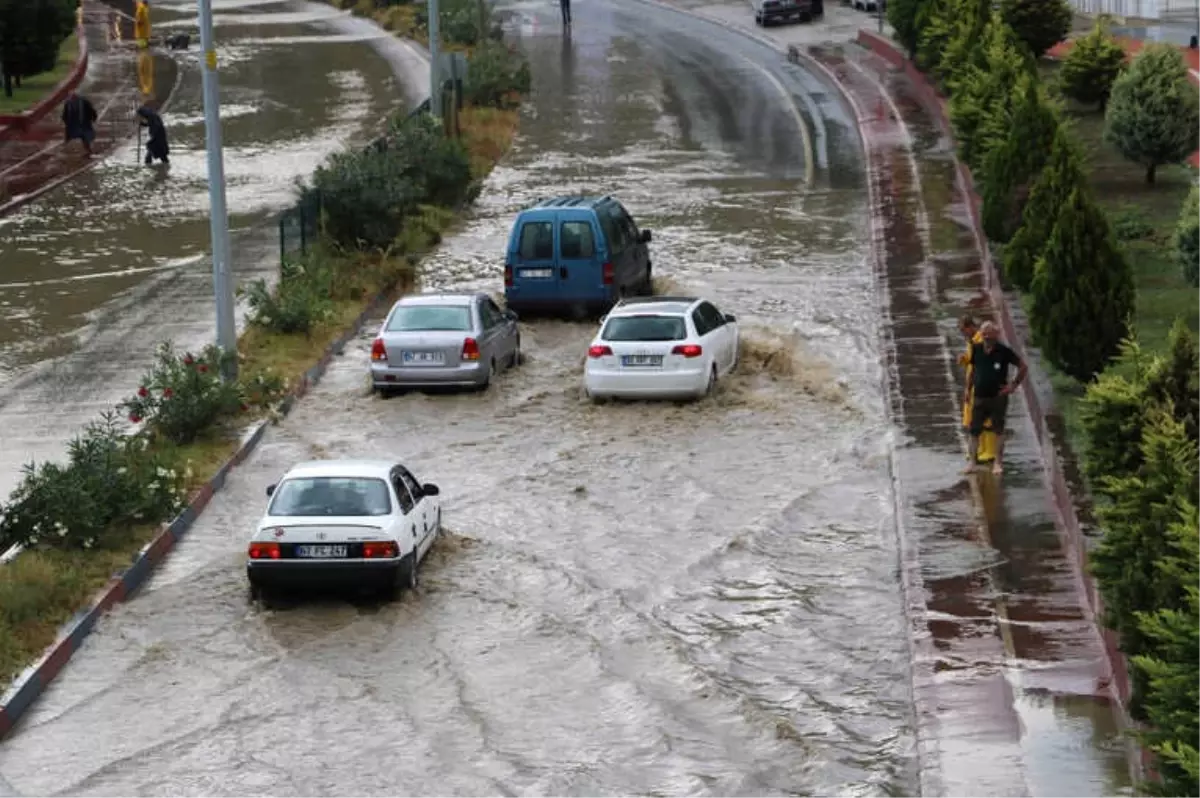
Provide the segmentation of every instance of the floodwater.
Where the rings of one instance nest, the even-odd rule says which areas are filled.
[[[568,190],[615,193],[654,234],[652,253],[661,288],[707,294],[743,327],[742,369],[700,404],[589,404],[580,391],[581,366],[592,325],[549,321],[521,325],[527,363],[478,394],[372,397],[364,382],[371,332],[356,340],[319,386],[233,476],[142,596],[112,613],[0,752],[0,772],[21,792],[88,794],[912,794],[917,784],[907,634],[897,581],[873,275],[867,263],[864,194],[844,116],[813,119],[779,101],[810,86],[810,79],[758,46],[641,4],[580,5],[571,38],[560,34],[553,6],[518,7],[510,22],[532,57],[536,85],[516,150],[493,176],[472,216],[425,265],[425,286],[499,289],[504,240],[515,211],[536,198]],[[270,609],[248,604],[241,554],[267,485],[298,459],[398,455],[424,480],[442,485],[447,532],[425,567],[423,588],[393,604],[293,600]],[[822,132],[828,157],[841,171],[808,168],[801,123]],[[121,736],[94,732],[123,717]]]
[[[212,292],[206,151],[194,2],[154,2],[154,25],[160,35],[179,29],[193,33],[192,49],[178,54],[178,80],[163,113],[170,137],[171,166],[148,168],[139,164],[137,139],[129,139],[93,170],[0,221],[0,497],[16,485],[23,462],[61,457],[66,440],[87,422],[133,392],[159,341],[172,339],[184,346],[200,346],[212,340],[215,317]],[[214,2],[221,85],[225,175],[235,279],[238,283],[275,274],[280,236],[273,220],[294,198],[294,184],[347,141],[365,141],[377,133],[381,119],[414,94],[406,82],[427,86],[427,71],[416,56],[384,60],[365,47],[361,23],[318,3],[230,3]],[[172,89],[155,84],[156,94]]]

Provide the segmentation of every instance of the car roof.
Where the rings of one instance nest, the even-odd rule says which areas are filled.
[[[307,477],[368,477],[386,479],[392,470],[398,463],[394,461],[378,459],[328,459],[303,462],[295,465],[288,471],[284,478]]]
[[[470,304],[474,299],[487,296],[480,292],[471,292],[465,291],[451,292],[434,292],[411,295],[403,297],[396,302],[396,306],[407,305],[446,305],[465,306]]]
[[[655,297],[643,297],[624,299],[614,306],[608,316],[616,316],[652,313],[684,314],[700,300],[696,297],[670,296],[657,296]]]
[[[568,208],[591,209],[613,200],[610,195],[599,196],[579,194],[575,195],[563,195],[551,198],[540,200],[526,210],[534,210],[558,208]]]

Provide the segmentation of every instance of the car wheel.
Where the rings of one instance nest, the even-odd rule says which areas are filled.
[[[710,370],[708,380],[701,396],[701,398],[707,397],[711,395],[716,387],[717,379],[717,367],[714,362]]]
[[[410,554],[406,556],[404,561],[401,565],[400,583],[406,588],[411,591],[417,590],[419,586],[419,564],[417,558],[417,553],[415,549]]]
[[[640,293],[644,296],[653,296],[653,290],[652,264],[648,262],[647,264],[644,281],[640,287]]]
[[[520,365],[522,361],[521,346],[520,336],[519,335],[516,339],[514,351],[511,357],[510,368],[514,368]]]
[[[496,369],[496,364],[493,358],[489,363],[487,371],[478,386],[478,391],[486,391],[490,385],[491,381]]]

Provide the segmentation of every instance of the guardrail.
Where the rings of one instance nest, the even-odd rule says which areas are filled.
[[[280,263],[286,262],[289,258],[304,255],[320,233],[321,202],[320,194],[314,191],[306,194],[294,205],[280,215],[278,222],[280,253]],[[388,146],[391,133],[384,133],[366,145],[363,150],[384,151]],[[407,114],[409,119],[430,112],[430,100],[427,99]]]

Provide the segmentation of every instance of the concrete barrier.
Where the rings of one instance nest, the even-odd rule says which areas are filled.
[[[247,458],[262,439],[270,422],[262,420],[247,431],[236,451],[192,497],[181,513],[170,522],[162,525],[153,539],[134,555],[128,568],[113,577],[86,608],[82,609],[60,629],[56,639],[36,662],[20,674],[0,699],[0,740],[6,736],[35,701],[47,688],[76,651],[101,617],[115,604],[132,598],[144,584],[164,557],[189,531],[214,495],[223,487],[230,471]],[[282,402],[282,412],[286,415],[300,398],[319,382],[331,362],[360,331],[368,320],[386,306],[392,296],[389,291],[376,296],[349,327],[327,347],[318,362],[306,371]]]
[[[1127,661],[1119,648],[1117,635],[1098,621],[1103,615],[1103,602],[1087,567],[1087,546],[1064,471],[1046,421],[1045,411],[1034,387],[1041,379],[1026,379],[1021,389],[1032,420],[1043,465],[1044,476],[1052,496],[1056,523],[1066,552],[1076,571],[1075,577],[1086,600],[1085,609],[1099,627],[1112,676],[1110,694],[1119,707],[1121,719],[1128,724],[1126,711],[1130,690]],[[956,179],[969,215],[971,230],[981,257],[990,302],[1003,329],[1005,338],[1024,358],[1033,372],[1038,365],[1026,356],[1026,345],[1017,334],[1008,300],[1003,291],[981,222],[981,201],[975,189],[972,176],[967,166],[955,157]],[[921,102],[937,122],[946,136],[953,140],[946,102],[922,72],[888,39],[870,31],[860,29],[858,42],[904,73],[912,83]]]
[[[70,72],[54,89],[52,93],[41,100],[31,108],[19,114],[0,115],[0,141],[18,136],[60,106],[66,98],[81,82],[87,71],[89,55],[86,37],[82,24],[77,26],[76,33],[78,41],[78,54],[77,59]]]

